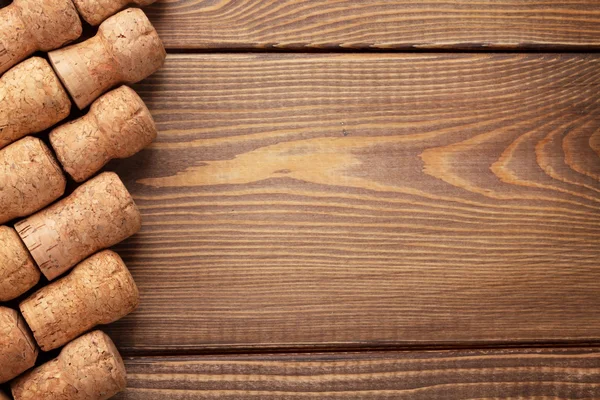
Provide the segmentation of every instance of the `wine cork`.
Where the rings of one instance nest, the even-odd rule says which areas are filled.
[[[50,51],[61,47],[67,43],[79,38],[82,32],[82,26],[77,12],[71,0],[14,0],[12,4],[0,10],[0,75],[19,62],[25,59],[36,51]]]
[[[139,292],[131,275],[120,257],[114,252],[106,250],[83,261],[67,276],[41,289],[20,304],[20,309],[38,344],[43,351],[48,351],[62,346],[95,326],[114,322],[134,311],[139,303]]]
[[[0,226],[0,301],[5,302],[14,299],[23,294],[33,287],[39,281],[40,273],[33,260],[14,229],[6,226]]]
[[[128,6],[126,5],[133,4],[142,7],[149,5],[155,2],[157,0],[79,0],[74,0],[75,5],[80,14],[90,25],[95,26],[99,24],[109,17]]]
[[[0,80],[0,149],[17,140],[27,135],[43,131],[64,119],[70,114],[71,103],[58,78],[46,60],[38,57],[33,57],[17,65],[4,74]]]
[[[26,137],[14,143],[0,151],[0,224],[18,217],[22,217],[32,214],[56,200],[64,193],[66,185],[66,178],[47,146],[39,139],[31,137]]]
[[[8,381],[14,378],[30,368],[34,366],[38,354],[38,350],[28,328],[21,316],[15,310],[4,307],[0,307],[0,384]]]
[[[101,331],[94,331],[75,340],[64,347],[57,358],[25,374],[11,383],[14,400],[107,400],[126,388],[126,370],[122,359],[112,340]]]
[[[84,108],[109,89],[120,84],[133,84],[149,76],[162,66],[166,57],[165,49],[157,33],[142,10],[134,8],[130,8],[111,17],[101,24],[96,36],[84,42],[48,53],[50,60],[60,78],[80,109]]]
[[[50,140],[59,160],[66,172],[78,182],[84,181],[93,175],[112,159],[130,157],[151,143],[157,137],[157,131],[153,118],[142,100],[133,90],[126,86],[122,86],[100,97],[93,103],[88,114],[84,117],[55,129],[50,135]]]
[[[115,173],[105,172],[90,180],[78,188],[68,197],[16,224],[15,228],[44,275],[51,281],[62,274],[90,255],[116,244],[137,232],[141,227],[141,217],[138,209],[128,191]]]

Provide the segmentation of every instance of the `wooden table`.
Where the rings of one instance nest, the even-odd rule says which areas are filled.
[[[122,349],[130,373],[128,390],[117,399],[481,399],[485,398],[600,399],[600,3],[596,0],[452,0],[406,1],[388,0],[160,0],[147,10],[169,50],[168,62],[160,72],[136,86],[153,113],[161,132],[156,143],[135,157],[111,164],[132,192],[145,218],[142,232],[116,248],[130,267],[143,295],[140,310],[106,330]]]

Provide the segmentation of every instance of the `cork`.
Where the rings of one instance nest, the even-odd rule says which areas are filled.
[[[105,250],[79,263],[69,275],[41,289],[20,304],[20,309],[42,351],[49,351],[62,346],[87,331],[101,324],[107,324],[117,321],[135,310],[139,303],[139,294],[136,284],[121,258],[114,252]]]
[[[77,120],[59,127],[50,133],[50,140],[59,160],[66,172],[78,182],[84,181],[91,177],[112,159],[130,157],[151,143],[157,137],[157,131],[153,118],[141,98],[130,88],[126,86],[121,87],[105,94],[93,103],[88,114]]]
[[[17,65],[4,74],[0,80],[0,149],[17,140],[27,135],[40,132],[61,121],[69,115],[71,107],[70,99],[53,70],[46,60],[38,57],[33,57]]]
[[[76,9],[71,0],[14,0],[12,4],[0,10],[0,75],[35,52],[40,51],[46,52],[59,48],[81,36],[82,26]]]
[[[126,373],[124,363],[113,342],[107,335],[100,331],[94,331],[75,340],[64,347],[57,358],[31,371],[12,382],[11,389],[15,400],[107,400],[126,388]]]
[[[74,0],[75,5],[80,14],[90,25],[95,26],[101,23],[107,18],[120,11],[130,4],[142,7],[149,5],[155,2],[157,0],[78,0]]]
[[[28,328],[23,319],[18,312],[12,309],[4,307],[0,307],[0,384],[4,383],[14,378],[34,366],[38,355],[38,351],[33,338]]]
[[[0,226],[0,302],[4,302],[12,300],[23,294],[33,287],[39,281],[40,273],[33,260],[14,229],[6,226]]]
[[[142,10],[135,8],[129,8],[109,18],[100,25],[97,35],[87,41],[48,53],[50,60],[60,78],[80,109],[84,108],[108,90],[121,84],[133,84],[149,76],[162,66],[166,57],[165,49],[157,33]]]
[[[39,138],[27,137],[14,143],[0,151],[0,225],[15,218],[27,216],[41,209],[54,201],[64,194],[66,183],[66,179],[60,167],[48,148]]]
[[[111,172],[105,172],[83,184],[68,197],[16,224],[15,228],[42,272],[51,281],[70,269],[84,259],[98,251],[114,245],[139,231],[141,227],[141,215],[131,196],[117,175]]]

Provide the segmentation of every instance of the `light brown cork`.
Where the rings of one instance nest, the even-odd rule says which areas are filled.
[[[66,179],[61,169],[48,148],[39,138],[27,137],[14,143],[0,151],[0,224],[18,217],[22,217],[32,214],[56,200],[64,193],[66,185]]]
[[[24,321],[17,311],[4,307],[0,307],[0,384],[9,381],[35,365],[38,353],[38,349],[28,328]]]
[[[93,175],[112,159],[130,157],[151,143],[157,137],[157,131],[153,118],[141,98],[130,88],[126,86],[121,87],[105,94],[93,103],[88,114],[79,119],[55,129],[50,135],[50,140],[60,162],[65,170],[78,182],[84,181]]]
[[[96,26],[112,15],[123,9],[128,5],[135,5],[142,7],[149,5],[155,2],[157,0],[73,0],[81,16],[91,25]]]
[[[64,119],[69,115],[71,107],[71,101],[53,70],[46,60],[38,57],[33,57],[17,65],[4,74],[0,80],[0,149],[17,140],[27,135],[43,131]]]
[[[19,62],[25,59],[36,51],[48,51],[56,49],[80,37],[83,28],[76,9],[71,0],[14,0],[12,4],[0,10],[0,75]]]
[[[105,172],[83,184],[68,197],[16,224],[15,228],[42,272],[51,281],[70,269],[82,260],[98,251],[114,245],[139,231],[141,227],[141,217],[138,209],[129,193],[117,175],[111,172]]]
[[[94,331],[83,336],[66,345],[57,358],[25,374],[12,382],[11,389],[15,400],[107,400],[126,388],[126,370],[122,359],[111,339],[101,331]]]
[[[149,76],[162,66],[166,57],[166,53],[163,44],[154,28],[142,10],[135,8],[129,8],[111,17],[101,24],[96,36],[84,42],[48,53],[50,60],[60,78],[80,109],[86,107],[102,94],[114,87],[121,84],[133,84]]]
[[[44,352],[60,347],[87,331],[100,324],[107,324],[117,321],[135,310],[139,303],[139,294],[136,284],[121,258],[114,252],[106,250],[83,261],[67,276],[41,289],[20,304],[20,309],[38,344]]]
[[[40,273],[34,262],[15,230],[6,226],[0,226],[0,301],[5,302],[14,299],[23,294],[33,287],[39,281]]]

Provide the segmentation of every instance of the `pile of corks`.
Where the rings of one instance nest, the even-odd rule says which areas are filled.
[[[128,0],[16,0],[0,11],[0,303],[18,299],[38,284],[42,273],[50,283],[22,301],[18,310],[0,306],[0,384],[11,381],[11,390],[15,400],[61,399],[102,400],[110,398],[126,387],[126,373],[122,359],[110,338],[101,331],[90,331],[98,325],[112,323],[133,311],[139,303],[139,292],[131,275],[120,257],[107,249],[134,234],[141,228],[141,217],[133,199],[117,175],[109,172],[97,174],[110,160],[132,156],[154,140],[157,132],[152,116],[140,97],[127,86],[144,79],[163,65],[166,55],[162,42],[144,12],[137,8],[123,9],[132,2]],[[92,104],[86,115],[52,130],[48,138],[53,151],[39,138],[28,136],[51,128],[70,115],[71,98],[81,110]],[[60,47],[81,37],[82,25],[79,15],[93,26],[100,24],[96,36],[65,48]],[[64,347],[57,358],[34,369],[40,346],[42,352]],[[59,200],[66,190],[67,180],[64,171],[81,185],[69,196]],[[48,52],[49,62],[43,57],[27,58],[37,51]],[[155,0],[136,0],[138,7],[150,4]],[[5,224],[16,220],[14,228]],[[0,392],[0,400],[9,398]]]

